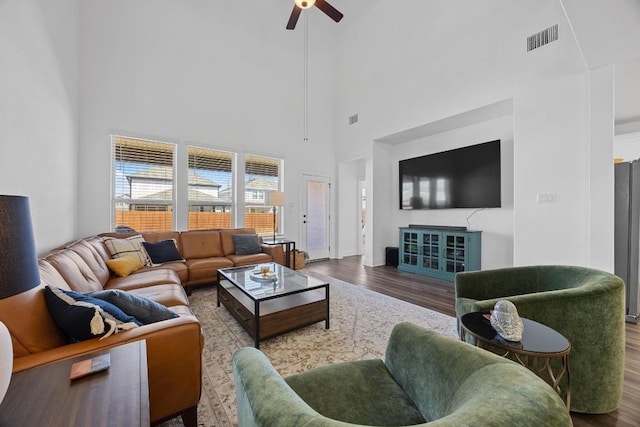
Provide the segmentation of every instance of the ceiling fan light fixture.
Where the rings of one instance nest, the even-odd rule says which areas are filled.
[[[307,9],[313,7],[315,3],[315,0],[294,0],[294,2],[299,8],[303,9]]]

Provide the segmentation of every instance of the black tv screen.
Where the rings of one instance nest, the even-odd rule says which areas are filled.
[[[400,209],[440,209],[463,208],[490,208],[501,207],[501,173],[500,140],[479,144],[399,161]]]

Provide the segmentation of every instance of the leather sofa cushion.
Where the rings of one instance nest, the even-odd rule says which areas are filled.
[[[181,283],[186,283],[188,279],[188,268],[184,261],[176,261],[174,262],[169,262],[161,264],[161,268],[173,270],[178,276]],[[143,267],[143,269],[137,271],[136,273],[151,270],[156,268],[154,267],[152,268],[148,267]]]
[[[190,259],[186,261],[189,271],[189,282],[200,281],[207,281],[206,279],[212,283],[217,281],[217,270],[221,268],[228,268],[234,266],[233,262],[229,259],[225,257],[211,257],[213,258],[195,259]]]
[[[258,254],[240,255],[228,255],[227,258],[231,260],[235,266],[239,266],[246,265],[262,263],[272,262],[272,257],[264,253],[256,253]]]
[[[47,255],[44,259],[52,265],[60,274],[71,289],[78,292],[88,292],[102,290],[103,284],[96,274],[91,269],[80,255],[74,251],[64,249]]]
[[[182,247],[182,254],[185,259],[197,259],[213,257],[223,257],[224,255],[221,242],[221,237],[219,232],[210,230],[206,231],[194,231],[184,232],[180,234],[180,239]]]
[[[149,269],[142,269],[137,271],[126,277],[114,277],[105,285],[104,289],[118,289],[127,291],[129,290],[162,284],[181,284],[180,279],[174,270],[167,268],[151,268]],[[102,290],[100,289],[96,289],[91,291]]]
[[[176,305],[189,305],[188,298],[182,286],[175,284],[162,284],[158,285],[128,290],[127,292],[153,301],[168,307]]]
[[[109,280],[110,272],[105,263],[105,261],[93,245],[86,240],[82,239],[68,246],[69,249],[77,253],[91,270],[93,271],[96,277],[102,286]]]
[[[181,317],[185,317],[190,316],[195,318],[195,316],[188,306],[182,305],[176,305],[178,306],[173,306],[167,307],[171,310],[177,314]]]

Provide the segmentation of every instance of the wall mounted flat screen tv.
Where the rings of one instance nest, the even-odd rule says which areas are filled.
[[[400,209],[492,208],[501,207],[501,173],[500,140],[479,144],[409,159],[401,160],[399,164]]]

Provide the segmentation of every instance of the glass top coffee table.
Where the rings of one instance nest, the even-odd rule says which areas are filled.
[[[507,357],[530,369],[543,379],[549,383],[564,400],[567,406],[570,407],[570,381],[568,356],[571,350],[571,344],[562,334],[545,325],[522,317],[523,327],[522,340],[517,342],[508,341],[501,337],[491,325],[488,312],[473,312],[461,316],[461,339],[465,342],[467,333],[476,338],[476,345],[483,348],[492,347],[501,351],[503,356]],[[564,390],[560,387],[562,378],[566,379]],[[560,359],[559,363],[555,366],[551,359]]]
[[[254,340],[256,349],[261,341],[321,321],[325,321],[325,328],[329,330],[329,284],[319,279],[305,275],[276,263],[265,263],[256,265],[228,268],[218,270],[217,305],[223,304]],[[261,267],[268,267],[269,271],[265,276],[261,272]]]

